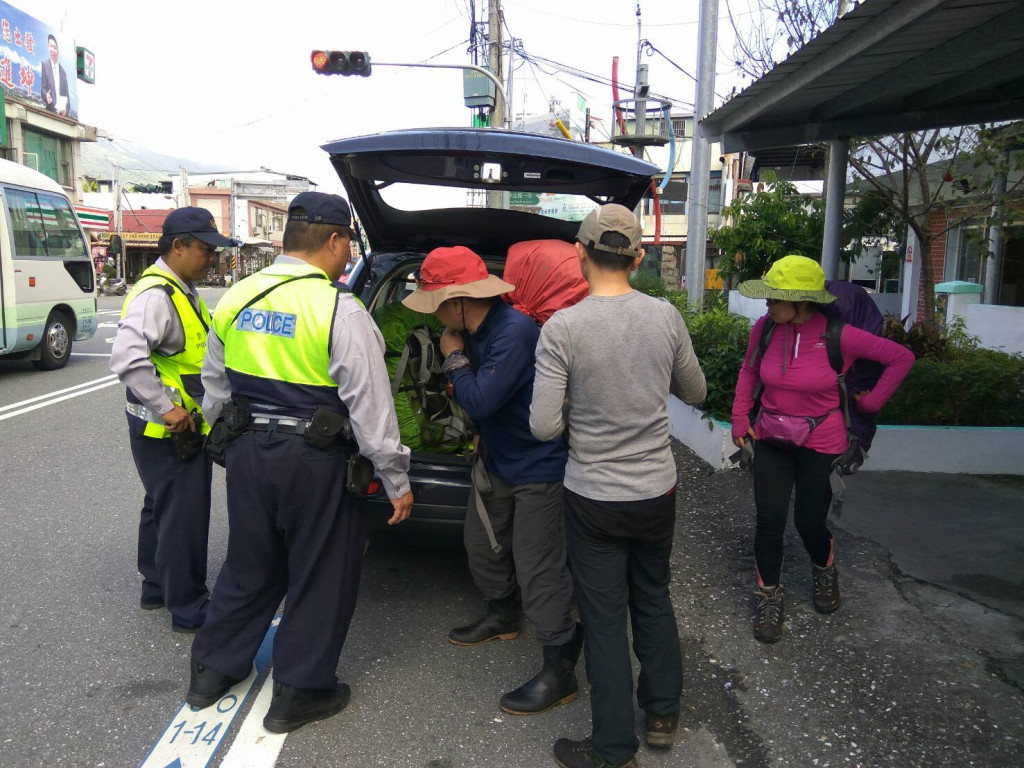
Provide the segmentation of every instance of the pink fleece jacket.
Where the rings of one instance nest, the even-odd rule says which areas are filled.
[[[732,411],[732,437],[745,436],[750,426],[749,414],[753,404],[753,396],[758,382],[763,382],[762,408],[794,416],[827,417],[811,434],[805,446],[820,453],[842,453],[848,445],[845,424],[840,405],[837,377],[829,362],[824,335],[828,319],[816,311],[812,318],[803,324],[787,323],[776,325],[764,356],[751,363],[758,347],[767,315],[759,319],[752,328],[746,357],[738,378]],[[846,324],[840,338],[845,373],[855,359],[869,359],[883,364],[885,369],[875,387],[857,402],[851,396],[850,407],[868,413],[880,411],[915,363],[913,354],[903,346]]]

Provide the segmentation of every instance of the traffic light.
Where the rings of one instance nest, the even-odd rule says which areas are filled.
[[[122,237],[117,234],[112,234],[109,239],[109,242],[107,252],[109,256],[117,256],[121,255],[123,248],[123,244]]]
[[[311,56],[312,67],[316,73],[328,75],[359,75],[367,78],[371,73],[370,55],[364,51],[339,51],[313,50]]]

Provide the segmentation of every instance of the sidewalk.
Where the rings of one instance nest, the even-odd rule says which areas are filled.
[[[715,472],[680,444],[673,443],[680,477],[673,591],[684,652],[683,733],[673,751],[673,765],[714,766],[1006,766],[1019,764],[1024,734],[1024,480],[902,473],[865,474],[849,479],[844,515],[833,527],[844,604],[836,614],[823,617],[812,610],[808,559],[790,522],[783,575],[786,592],[784,639],[775,646],[760,645],[752,638],[754,510],[750,474],[737,470]]]

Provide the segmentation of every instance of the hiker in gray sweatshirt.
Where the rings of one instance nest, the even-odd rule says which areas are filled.
[[[591,294],[574,306],[556,312],[541,330],[529,427],[538,440],[550,440],[568,428],[569,454],[564,483],[567,542],[584,633],[587,674],[591,684],[592,736],[579,742],[560,738],[553,747],[557,762],[565,768],[604,765],[617,768],[632,768],[639,743],[633,727],[632,677],[627,630],[627,614],[632,623],[635,650],[641,667],[636,698],[646,714],[646,740],[649,745],[670,746],[679,720],[682,668],[677,625],[669,595],[670,561],[675,523],[676,467],[670,448],[667,402],[669,392],[694,405],[706,396],[706,384],[681,314],[668,302],[633,291],[628,277],[643,259],[640,223],[624,206],[609,204],[591,212],[581,225],[575,245]]]

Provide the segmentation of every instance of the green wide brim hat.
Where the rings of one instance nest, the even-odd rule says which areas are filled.
[[[743,281],[738,289],[743,296],[756,299],[773,299],[794,302],[806,301],[821,304],[826,304],[835,301],[836,297],[825,289],[825,275],[820,265],[812,259],[796,255],[788,255],[773,263],[763,279]]]

